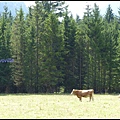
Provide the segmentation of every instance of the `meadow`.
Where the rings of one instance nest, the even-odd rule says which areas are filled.
[[[118,95],[108,95],[110,94],[105,95],[99,94],[94,94],[94,101],[89,102],[89,98],[82,98],[82,102],[79,101],[79,100],[76,96],[68,94],[0,94],[0,118],[8,118],[12,119],[17,118],[27,118],[36,119],[43,118],[47,119],[52,118],[59,118],[63,119],[72,118],[114,118],[120,118],[120,100],[118,99]]]

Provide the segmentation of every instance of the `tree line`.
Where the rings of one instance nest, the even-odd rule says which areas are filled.
[[[118,9],[119,16],[114,15],[111,7],[109,4],[104,17],[100,13],[99,6],[95,3],[92,9],[88,4],[86,7],[86,11],[82,19],[77,15],[75,20],[73,16],[69,10],[68,12],[68,6],[66,6],[64,1],[35,1],[35,5],[29,7],[29,12],[26,16],[21,6],[20,10],[16,10],[16,16],[14,17],[12,16],[11,11],[8,10],[7,6],[4,7],[4,11],[0,17],[0,59],[11,59],[15,61],[11,62],[0,62],[0,93],[55,93],[53,92],[60,93],[58,92],[70,93],[73,88],[78,89],[86,89],[93,88],[95,91],[95,93],[118,93],[120,90],[120,9]]]

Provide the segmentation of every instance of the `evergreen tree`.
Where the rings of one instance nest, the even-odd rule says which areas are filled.
[[[94,5],[93,14],[91,28],[91,32],[92,30],[91,35],[91,47],[93,51],[93,57],[94,55],[93,59],[94,58],[93,62],[94,66],[93,65],[94,69],[94,79],[93,77],[94,81],[94,85],[95,93],[96,91],[101,92],[102,88],[102,84],[101,73],[102,69],[101,68],[101,52],[100,50],[103,45],[102,36],[102,28],[103,30],[102,25],[102,18],[100,14],[99,8],[95,3]]]
[[[25,74],[25,81],[26,91],[29,93],[34,93],[35,91],[35,81],[36,75],[35,68],[36,70],[35,66],[36,62],[35,56],[36,52],[36,48],[35,33],[35,27],[33,12],[33,10],[30,6],[29,11],[29,12],[27,16],[26,17],[26,23],[25,21],[26,27],[26,32],[25,30],[26,36],[26,48],[25,59],[24,63],[25,61],[25,66],[24,70]]]
[[[91,31],[92,21],[92,10],[88,4],[86,7],[86,12],[84,13],[83,22],[85,28],[84,31],[84,35],[85,41],[84,39],[85,44],[84,48],[85,46],[84,60],[85,58],[84,63],[84,77],[83,81],[84,79],[84,84],[85,88],[89,89],[90,87],[91,85],[92,87],[93,82],[92,82],[94,74],[90,72],[93,70],[93,55],[90,54],[94,52],[92,51],[91,47],[91,43],[92,39],[91,40],[91,35],[92,29]]]
[[[65,72],[64,80],[65,92],[70,92],[72,88],[73,89],[75,86],[76,81],[75,78],[75,37],[76,29],[76,25],[75,21],[71,15],[69,18],[68,14],[68,10],[66,8],[66,13],[64,19],[64,52],[65,50],[64,55],[64,59],[65,63],[64,68],[64,74]]]
[[[24,77],[24,71],[25,63],[24,65],[25,49],[25,40],[26,42],[25,33],[25,26],[24,13],[21,7],[20,10],[18,10],[16,14],[17,14],[14,21],[12,28],[12,34],[13,32],[11,40],[12,41],[13,55],[14,60],[13,69],[14,67],[13,72],[13,77],[15,84],[17,88],[17,92],[25,92],[24,81],[25,80]]]
[[[11,56],[11,48],[10,44],[11,32],[11,27],[10,22],[12,21],[9,21],[9,14],[7,6],[4,6],[4,11],[0,19],[0,59],[2,60],[1,62],[3,63],[0,63],[0,77],[1,75],[0,79],[1,87],[0,85],[1,90],[0,92],[11,92],[12,83],[11,74],[11,64],[13,64],[9,62],[12,62],[8,60],[12,59]]]
[[[42,4],[44,8],[46,16],[48,16],[48,15],[52,10],[57,16],[62,17],[64,13],[64,9],[68,6],[64,6],[65,2],[66,1],[42,1]]]
[[[115,77],[114,73],[116,73],[116,62],[117,64],[116,59],[117,55],[118,41],[118,24],[115,17],[113,15],[112,10],[110,6],[109,4],[106,15],[105,16],[109,16],[108,18],[110,19],[106,19],[106,17],[105,18],[107,26],[107,27],[103,29],[105,29],[105,33],[104,33],[106,37],[105,37],[108,50],[107,48],[107,57],[106,55],[107,61],[107,76],[108,74],[107,81],[107,89],[110,94],[113,90],[114,91],[113,83],[114,83],[116,78]]]
[[[57,88],[60,83],[62,83],[63,80],[62,65],[63,58],[61,56],[61,52],[63,48],[63,43],[61,33],[60,35],[61,29],[59,25],[59,22],[58,17],[54,14],[52,13],[48,15],[48,17],[44,22],[44,31],[42,35],[43,40],[44,38],[43,47],[44,47],[43,50],[43,64],[41,73],[42,75],[42,82],[46,92],[54,92]]]
[[[105,18],[109,24],[114,18],[114,15],[112,11],[113,11],[109,3],[107,10],[106,15],[105,13]]]
[[[76,32],[75,40],[76,56],[76,62],[75,66],[76,70],[75,68],[76,73],[75,71],[76,75],[76,84],[77,82],[76,87],[78,89],[87,89],[87,84],[85,82],[85,77],[87,73],[86,70],[86,64],[85,64],[87,60],[86,59],[86,55],[85,57],[86,53],[86,38],[87,40],[89,39],[86,32],[88,29],[86,25],[84,24],[83,19],[78,26]]]

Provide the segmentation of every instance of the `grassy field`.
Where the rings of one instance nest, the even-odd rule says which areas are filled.
[[[4,95],[6,94],[1,94],[0,97],[0,118],[44,118],[88,118],[120,118],[120,100],[118,99],[118,95],[104,95],[96,94],[94,96],[94,101],[88,102],[89,100],[89,98],[82,98],[82,102],[80,102],[78,98],[76,96],[72,95],[65,95],[45,94],[10,94]]]

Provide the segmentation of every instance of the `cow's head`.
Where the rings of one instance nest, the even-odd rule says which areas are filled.
[[[73,89],[71,93],[71,94],[75,94],[74,93],[76,90],[77,89]]]
[[[75,89],[73,89],[71,93],[72,95],[74,93]]]

